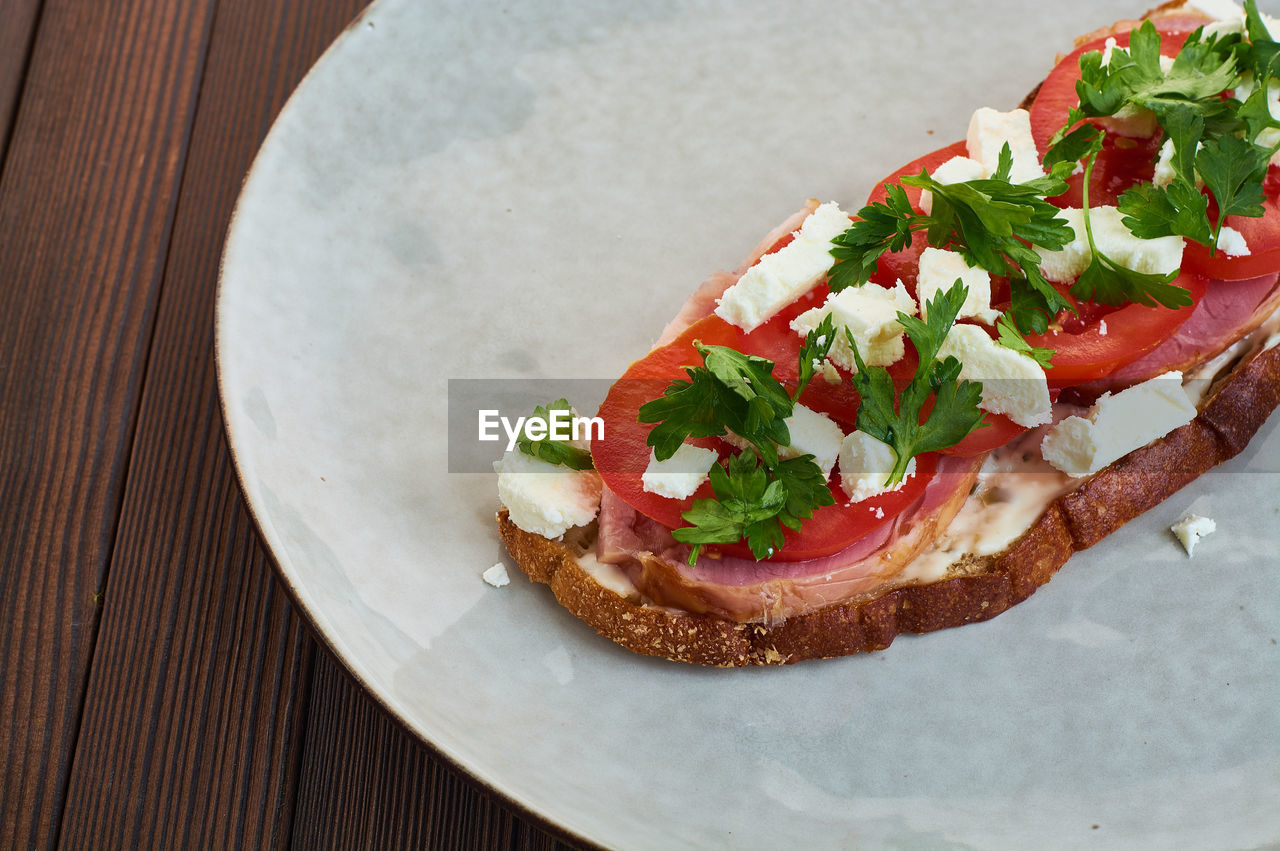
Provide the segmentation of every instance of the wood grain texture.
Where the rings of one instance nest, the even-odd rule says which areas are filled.
[[[6,0],[0,10],[0,163],[3,163],[26,71],[28,59],[38,20],[41,0]]]
[[[305,16],[291,0],[223,0],[217,10],[169,249],[124,502],[63,819],[61,843],[66,848],[221,848],[286,846],[289,840],[314,644],[275,578],[236,485],[218,408],[214,369],[212,321],[220,254],[233,205],[256,150],[291,90],[320,53],[361,8],[361,0],[308,3]]]
[[[0,312],[6,327],[0,342],[0,524],[0,621],[7,625],[0,656],[0,847],[49,846],[55,838],[98,618],[98,603],[113,542],[160,283],[162,257],[167,243],[213,8],[211,0],[134,4],[49,0],[44,5],[0,184]]]
[[[295,822],[294,847],[298,849],[520,849],[524,851],[546,851],[578,847],[530,823],[435,757],[375,704],[328,654],[320,654],[316,662],[305,752]]]

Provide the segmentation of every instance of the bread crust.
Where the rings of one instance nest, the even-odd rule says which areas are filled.
[[[573,546],[518,529],[503,510],[498,516],[499,534],[514,560],[532,581],[547,584],[564,607],[608,638],[637,653],[700,665],[731,666],[784,664],[885,649],[898,634],[929,632],[992,618],[1024,600],[1050,579],[1075,552],[1088,548],[1150,508],[1158,505],[1198,476],[1242,451],[1280,402],[1280,346],[1262,350],[1237,366],[1217,387],[1192,422],[1117,461],[1054,501],[1019,539],[993,557],[967,557],[949,577],[930,583],[897,588],[870,599],[851,601],[772,623],[741,623],[634,602],[602,586],[579,562]]]

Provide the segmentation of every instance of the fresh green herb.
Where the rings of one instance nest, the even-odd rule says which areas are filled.
[[[791,444],[785,420],[794,411],[793,399],[773,376],[774,362],[721,346],[706,346],[695,340],[695,346],[703,359],[703,366],[685,367],[689,380],[673,380],[662,397],[641,405],[638,422],[658,423],[647,438],[657,460],[669,459],[686,439],[734,434],[748,441],[748,446],[729,460],[727,469],[718,463],[709,471],[715,499],[697,499],[683,517],[692,526],[674,530],[676,540],[693,546],[688,563],[693,565],[704,545],[734,543],[745,538],[757,558],[764,558],[783,546],[783,526],[796,529],[820,507],[835,503],[826,478],[811,454],[780,460],[777,447]],[[800,354],[802,383],[813,376],[812,362],[825,358],[834,336],[832,321],[825,321],[807,337]]]
[[[659,424],[650,432],[647,441],[659,461],[669,459],[686,439],[722,436],[729,430],[751,443],[771,466],[777,464],[777,445],[790,445],[790,436],[784,421],[792,413],[793,403],[785,388],[771,375],[775,364],[764,358],[744,354],[723,346],[705,346],[698,340],[694,345],[703,358],[704,366],[685,368],[690,381],[675,380],[666,389],[663,396],[640,406],[638,422]]]
[[[772,466],[762,460],[752,447],[748,447],[728,459],[727,468],[717,463],[709,472],[715,499],[697,499],[681,517],[692,525],[672,530],[676,541],[693,546],[687,561],[691,566],[695,564],[703,546],[732,544],[745,539],[756,559],[768,558],[784,546],[783,526],[798,531],[802,520],[809,519],[817,509],[836,502],[824,475],[810,454],[780,461]]]
[[[1250,142],[1235,136],[1227,135],[1205,141],[1195,157],[1195,168],[1203,178],[1218,207],[1219,213],[1211,244],[1215,246],[1226,217],[1230,215],[1261,217],[1265,212],[1262,203],[1264,196],[1262,185],[1269,163],[1270,153]]]
[[[885,184],[887,201],[870,204],[859,211],[850,228],[833,240],[834,246],[829,253],[836,259],[829,276],[829,287],[832,292],[838,292],[850,286],[860,286],[866,283],[875,271],[877,262],[884,253],[901,251],[911,243],[914,230],[926,229],[928,222],[916,214],[902,186],[895,184]]]
[[[777,516],[786,508],[788,493],[782,481],[770,479],[767,467],[761,466],[759,456],[749,447],[728,460],[728,469],[717,463],[710,469],[710,480],[716,499],[695,499],[690,509],[681,516],[692,525],[674,530],[672,534],[677,541],[692,546],[688,563],[694,565],[703,546],[731,544],[745,538],[757,559],[766,558],[782,546],[784,537]]]
[[[996,173],[990,178],[952,184],[941,184],[926,172],[902,178],[902,184],[932,192],[932,208],[929,215],[915,213],[901,186],[887,185],[888,202],[879,202],[861,210],[852,227],[836,238],[831,253],[837,259],[829,278],[832,291],[864,284],[875,270],[877,260],[887,251],[899,251],[908,246],[915,231],[924,230],[930,246],[951,248],[962,254],[970,266],[979,266],[998,276],[1019,276],[1037,295],[1037,303],[1051,316],[1074,307],[1039,273],[1039,254],[1032,245],[1058,251],[1074,237],[1069,226],[1057,217],[1058,209],[1044,199],[1066,192],[1065,178],[1073,166],[1057,168],[1048,176],[1017,185],[1009,181],[1012,153],[1007,143],[1002,149]],[[1014,318],[1031,320],[1026,312]],[[1023,330],[1035,330],[1029,324]]]
[[[1049,348],[1031,346],[1022,335],[1010,314],[1006,312],[999,317],[996,323],[996,327],[998,334],[997,342],[1007,348],[1030,356],[1044,369],[1052,368],[1051,359],[1056,350]]]
[[[566,399],[561,398],[545,406],[536,406],[531,418],[539,419],[548,424],[548,437],[535,441],[522,429],[517,441],[519,449],[527,455],[555,464],[566,466],[575,470],[593,469],[593,462],[589,450],[575,446],[571,443],[551,438],[552,411],[564,411],[573,416],[573,410]]]
[[[1190,292],[1171,283],[1178,275],[1178,269],[1166,274],[1137,272],[1119,264],[1101,252],[1094,241],[1089,212],[1089,188],[1092,172],[1101,143],[1100,139],[1088,157],[1083,180],[1083,224],[1091,255],[1091,263],[1072,286],[1070,292],[1079,299],[1109,305],[1135,303],[1150,307],[1159,304],[1172,309],[1192,304]]]
[[[1113,116],[1127,106],[1151,110],[1168,133],[1166,123],[1171,113],[1190,107],[1197,111],[1204,121],[1217,120],[1231,109],[1219,97],[1223,91],[1232,87],[1238,80],[1233,39],[1203,41],[1198,31],[1188,38],[1167,74],[1160,66],[1161,36],[1150,21],[1145,21],[1131,36],[1129,49],[1113,48],[1108,63],[1103,65],[1101,51],[1090,51],[1080,58],[1081,75],[1077,83],[1079,105],[1069,110],[1066,125],[1050,140],[1053,147],[1079,122],[1086,119]]]
[[[919,355],[919,365],[913,378],[899,396],[885,367],[869,367],[864,363],[854,338],[846,332],[858,369],[852,380],[861,397],[857,418],[857,428],[889,445],[895,452],[896,462],[885,483],[891,487],[904,479],[909,461],[917,455],[954,446],[983,424],[983,415],[977,406],[981,398],[982,383],[958,379],[962,364],[952,355],[939,362],[937,355],[967,296],[967,287],[959,279],[947,292],[939,292],[927,305],[927,321],[900,312],[898,316]],[[921,420],[922,408],[931,394],[935,401],[927,419]]]
[[[1122,221],[1135,236],[1145,239],[1152,239],[1174,235],[1185,237],[1210,246],[1214,239],[1207,213],[1208,199],[1192,184],[1179,177],[1173,180],[1167,188],[1148,183],[1139,184],[1125,191],[1119,198],[1118,208],[1124,215]]]
[[[835,338],[833,315],[827,314],[816,328],[807,334],[799,352],[798,373],[798,385],[792,396],[792,400],[798,400],[820,366],[827,356]]]

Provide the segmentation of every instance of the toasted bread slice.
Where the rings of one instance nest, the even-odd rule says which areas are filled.
[[[1217,465],[1240,453],[1280,403],[1280,350],[1272,338],[1243,350],[1237,362],[1225,364],[1200,402],[1194,421],[1131,453],[1045,503],[1044,508],[1003,551],[986,556],[969,553],[950,563],[941,579],[893,581],[870,595],[780,620],[742,623],[647,603],[610,567],[594,560],[596,524],[571,530],[558,541],[518,529],[502,509],[497,517],[501,537],[513,559],[532,581],[548,584],[560,604],[603,635],[634,652],[702,665],[733,666],[786,664],[885,649],[898,634],[928,632],[990,619],[1029,597],[1067,562],[1071,555],[1093,545]],[[1124,20],[1076,39],[1077,44],[1131,30],[1146,20],[1186,15],[1183,0],[1171,0],[1135,20]],[[1025,108],[1034,98],[1038,87],[1022,103]]]
[[[1154,507],[1205,472],[1241,452],[1280,402],[1280,345],[1250,353],[1203,399],[1198,416],[1190,423],[1124,457],[1058,498],[1005,551],[989,556],[968,555],[953,563],[942,580],[893,588],[880,594],[771,623],[739,623],[647,604],[601,580],[593,558],[594,526],[573,530],[560,542],[521,530],[510,522],[504,509],[498,516],[500,535],[512,557],[531,580],[549,585],[559,603],[605,636],[634,652],[702,665],[729,666],[784,664],[883,649],[900,633],[923,633],[989,619],[1022,601],[1052,577],[1074,552],[1090,547],[1143,512]]]

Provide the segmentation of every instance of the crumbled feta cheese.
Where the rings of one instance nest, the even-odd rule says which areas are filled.
[[[844,435],[838,424],[826,415],[799,404],[795,404],[792,415],[784,420],[790,437],[790,445],[778,447],[778,456],[784,460],[806,454],[813,454],[815,462],[822,470],[825,476],[829,476],[838,456]],[[749,442],[730,432],[723,439],[740,448],[748,446]]]
[[[952,327],[939,351],[939,360],[954,355],[961,363],[960,378],[982,382],[982,397],[979,407],[990,412],[1002,414],[1020,425],[1030,427],[1048,423],[1051,419],[1051,405],[1044,369],[1029,355],[1017,352],[996,342],[982,328],[962,324]]]
[[[594,470],[575,470],[530,456],[517,449],[506,453],[494,465],[498,478],[499,497],[508,510],[511,521],[520,529],[549,538],[558,538],[569,528],[589,523],[598,513],[602,485],[600,477]]]
[[[504,564],[499,562],[485,570],[482,574],[483,580],[488,584],[494,587],[502,587],[507,586],[510,582],[508,573]]]
[[[979,267],[970,267],[960,253],[930,247],[926,247],[920,257],[917,284],[917,292],[921,316],[927,319],[927,303],[936,297],[937,293],[948,290],[958,278],[968,287],[968,293],[958,315],[960,317],[974,317],[985,323],[994,323],[999,316],[999,311],[992,310],[990,304],[991,286],[989,272]]]
[[[1217,247],[1223,251],[1226,255],[1236,257],[1250,255],[1250,250],[1242,233],[1235,229],[1224,225],[1221,229],[1217,242]]]
[[[1159,150],[1159,155],[1154,167],[1153,182],[1156,186],[1167,187],[1177,175],[1173,166],[1173,159],[1175,148],[1172,139],[1166,139]],[[1197,187],[1203,187],[1204,181],[1197,172],[1195,178]],[[1202,145],[1197,143],[1196,149],[1197,153],[1201,149]]]
[[[975,160],[966,157],[956,156],[939,165],[931,175],[936,182],[945,185],[949,185],[982,179],[990,176],[983,164]],[[932,194],[928,189],[921,192],[920,209],[927,214],[932,214]]]
[[[657,461],[654,449],[650,450],[650,460],[642,476],[643,490],[671,499],[684,499],[692,495],[708,477],[710,469],[718,461],[718,453],[712,449],[700,447],[684,442],[669,459]]]
[[[892,447],[864,432],[855,430],[844,437],[839,454],[839,466],[841,486],[854,503],[885,493],[900,489],[910,477],[914,476],[916,468],[916,459],[912,458],[908,463],[903,481],[890,488],[886,487],[886,482],[896,462],[896,455]]]
[[[973,113],[968,130],[967,143],[969,157],[982,165],[988,176],[996,171],[1002,147],[1008,142],[1012,155],[1011,182],[1016,184],[1026,182],[1044,176],[1035,142],[1031,132],[1029,111],[1020,109],[1004,113],[984,106]]]
[[[812,288],[830,269],[834,261],[829,252],[832,246],[831,241],[850,226],[850,219],[836,204],[830,202],[821,205],[805,219],[792,241],[779,250],[761,257],[719,300],[715,313],[729,323],[750,332]]]
[[[853,335],[865,364],[887,366],[902,358],[905,352],[903,338],[904,328],[897,320],[897,313],[916,315],[916,303],[899,280],[893,290],[870,282],[859,287],[849,287],[829,296],[823,305],[800,314],[790,324],[791,329],[804,336],[817,327],[828,314],[832,315],[836,334],[828,356],[832,362],[852,372],[856,372],[856,362],[845,334],[845,328]]]
[[[1216,531],[1216,524],[1213,519],[1193,514],[1178,520],[1170,529],[1181,543],[1186,551],[1189,558],[1193,556],[1193,550],[1196,544],[1201,539]]]
[[[1180,236],[1170,236],[1153,239],[1142,239],[1133,235],[1122,221],[1124,215],[1114,206],[1090,207],[1090,223],[1095,243],[1104,254],[1118,264],[1138,272],[1166,274],[1180,268],[1185,241]],[[1067,208],[1060,211],[1057,218],[1066,220],[1076,237],[1059,251],[1038,250],[1041,259],[1040,270],[1048,280],[1056,282],[1072,282],[1088,267],[1092,257],[1083,223],[1083,212],[1078,208]]]
[[[1074,416],[1065,418],[1050,429],[1042,442],[1041,451],[1044,459],[1061,471],[1076,477],[1092,474],[1116,460],[1191,421],[1196,415],[1196,408],[1183,388],[1181,372],[1170,372],[1114,394],[1103,394],[1084,417]]]

